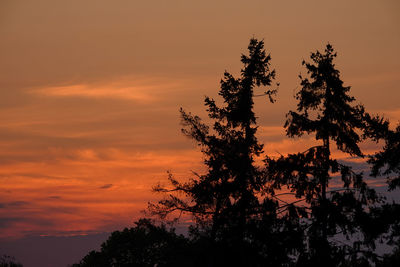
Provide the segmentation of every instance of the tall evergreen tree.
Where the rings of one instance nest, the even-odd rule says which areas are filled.
[[[372,165],[372,170],[371,174],[376,177],[379,176],[383,176],[387,177],[388,189],[390,191],[400,190],[400,124],[393,130],[389,129],[389,125],[388,122],[382,130],[381,128],[380,135],[377,137],[384,140],[385,144],[382,150],[370,157],[369,161]],[[393,251],[386,253],[383,261],[379,263],[379,266],[394,266],[399,265],[400,261],[400,204],[398,199],[390,203],[386,203],[380,207],[373,210],[374,214],[374,226],[379,225],[378,230],[375,226],[374,232],[378,234],[385,235],[386,239],[386,243],[394,248]]]
[[[156,204],[150,204],[150,210],[163,216],[175,211],[185,212],[193,216],[197,224],[197,231],[208,236],[214,245],[220,244],[229,256],[235,266],[240,265],[256,266],[256,262],[260,262],[257,257],[265,258],[267,253],[276,259],[280,257],[287,258],[286,249],[278,250],[278,243],[291,236],[285,235],[282,228],[278,239],[263,238],[278,227],[276,223],[276,202],[260,192],[264,192],[265,182],[263,170],[255,165],[255,158],[261,155],[263,151],[263,145],[258,142],[256,135],[257,129],[253,98],[258,87],[264,87],[263,95],[267,96],[270,102],[274,102],[273,96],[277,89],[269,89],[275,77],[275,71],[271,69],[270,64],[271,57],[264,51],[264,42],[252,38],[248,47],[248,55],[241,55],[243,66],[240,77],[236,78],[226,71],[221,82],[221,87],[219,94],[223,99],[224,105],[220,108],[214,99],[206,97],[205,102],[209,118],[214,122],[211,127],[207,125],[198,117],[181,109],[182,122],[184,126],[183,133],[196,141],[201,148],[205,158],[204,162],[208,170],[205,174],[199,174],[188,182],[180,183],[170,175],[171,189],[156,186],[155,191],[167,193],[167,197]],[[267,242],[276,242],[268,247]],[[267,250],[276,249],[273,253]],[[283,262],[280,258],[277,262]],[[253,248],[258,245],[258,249]]]
[[[366,137],[376,138],[377,132],[375,128],[384,122],[378,117],[373,117],[366,113],[362,105],[354,105],[355,98],[349,95],[350,87],[343,84],[338,70],[333,62],[337,54],[329,43],[323,53],[318,51],[311,54],[311,62],[302,61],[307,71],[307,78],[300,75],[301,87],[295,98],[298,100],[297,111],[289,111],[285,125],[288,137],[299,137],[305,134],[311,134],[319,144],[308,149],[304,152],[281,157],[277,160],[266,159],[268,178],[275,189],[280,189],[286,185],[296,198],[296,206],[292,205],[303,222],[306,234],[305,249],[300,249],[298,264],[306,266],[337,266],[351,260],[352,264],[359,264],[368,259],[358,256],[364,251],[364,255],[370,255],[369,247],[360,248],[360,240],[353,242],[355,237],[349,238],[353,233],[362,234],[362,220],[368,216],[368,207],[379,200],[374,190],[368,187],[363,178],[362,173],[356,173],[351,167],[332,157],[332,147],[350,156],[364,157],[359,145]]]

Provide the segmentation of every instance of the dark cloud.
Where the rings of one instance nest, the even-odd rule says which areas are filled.
[[[25,206],[29,204],[29,202],[23,201],[13,201],[6,204],[10,207],[18,207]]]
[[[18,222],[25,221],[25,218],[19,217],[1,217],[0,215],[0,229],[6,229],[11,226],[15,223]]]
[[[9,209],[20,208],[23,206],[29,205],[31,203],[24,201],[12,201],[10,202],[6,202],[0,203],[0,208],[4,208],[5,210],[5,208]]]
[[[114,185],[112,184],[106,184],[98,188],[101,189],[108,189],[112,187]]]
[[[353,158],[353,160],[350,158],[344,158],[346,159],[342,159],[338,160],[339,162],[340,163],[351,167],[353,171],[360,172],[362,172],[367,175],[369,174],[371,166],[365,161],[359,161],[361,160],[355,161]]]

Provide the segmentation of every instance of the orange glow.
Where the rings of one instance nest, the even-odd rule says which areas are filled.
[[[40,233],[47,235],[55,235],[62,232],[87,231],[104,231],[113,225],[117,227],[130,225],[134,218],[140,217],[140,211],[145,209],[148,201],[154,200],[158,197],[151,192],[151,188],[159,181],[167,180],[166,166],[174,166],[172,170],[178,177],[191,176],[190,170],[194,168],[200,168],[199,153],[190,151],[171,151],[155,153],[138,153],[131,155],[117,151],[113,151],[113,157],[105,160],[97,158],[93,150],[88,151],[76,151],[78,157],[74,159],[62,158],[66,155],[57,155],[53,161],[36,163],[11,163],[0,167],[0,175],[3,185],[1,202],[6,203],[7,215],[14,218],[21,218],[11,224],[1,237]],[[51,223],[50,225],[42,225],[45,221]]]
[[[387,116],[394,126],[400,118],[400,91],[398,87],[400,74],[398,1],[363,1],[362,5],[353,1],[336,1],[328,7],[318,1],[294,1],[289,5],[283,1],[155,1],[124,1],[118,4],[111,1],[42,1],[5,1],[0,8],[0,143],[0,238],[33,235],[80,235],[112,230],[131,225],[148,203],[161,197],[150,192],[157,182],[166,183],[169,169],[179,180],[192,177],[191,171],[203,172],[202,156],[194,142],[181,135],[179,112],[180,107],[207,120],[203,99],[206,94],[220,102],[218,95],[219,83],[225,69],[236,76],[240,73],[240,53],[244,53],[250,37],[264,38],[267,51],[271,53],[272,68],[276,68],[277,80],[280,84],[276,103],[272,104],[263,97],[254,98],[259,128],[259,140],[265,144],[265,154],[274,157],[302,151],[315,143],[312,137],[288,139],[283,128],[286,113],[296,108],[295,93],[299,88],[298,73],[306,74],[300,62],[308,58],[311,51],[322,48],[329,40],[338,52],[337,66],[346,85],[352,86],[351,94],[370,111]],[[382,144],[366,143],[363,147],[367,153],[374,153]],[[334,150],[333,156],[360,164],[361,159],[352,159]]]

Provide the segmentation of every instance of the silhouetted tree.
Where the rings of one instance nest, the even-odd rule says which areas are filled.
[[[292,154],[275,159],[266,156],[264,168],[255,163],[257,157],[263,157],[263,146],[256,137],[257,130],[256,117],[253,110],[255,91],[258,87],[264,87],[264,92],[260,96],[265,96],[272,102],[277,89],[270,89],[276,74],[270,67],[271,57],[264,51],[264,42],[252,38],[248,47],[248,55],[242,55],[243,68],[238,79],[226,71],[218,94],[224,99],[221,107],[214,100],[206,96],[205,103],[211,125],[206,124],[199,117],[180,109],[184,133],[201,147],[207,169],[205,174],[194,173],[195,177],[182,183],[169,174],[170,185],[166,187],[158,185],[153,190],[165,194],[165,198],[155,204],[149,203],[149,211],[164,218],[172,213],[187,213],[194,219],[195,225],[191,226],[189,238],[176,234],[173,229],[167,230],[165,225],[157,226],[147,219],[138,220],[135,227],[114,232],[102,246],[101,251],[93,251],[73,267],[132,266],[371,266],[394,266],[399,262],[400,240],[400,205],[385,203],[365,182],[362,173],[358,173],[343,161],[334,158],[332,151],[336,150],[348,156],[361,158],[365,157],[359,146],[365,139],[379,140],[384,139],[386,143],[382,151],[370,158],[373,175],[394,175],[388,179],[391,190],[400,185],[399,147],[400,126],[394,131],[389,130],[389,122],[378,116],[372,116],[366,112],[363,106],[354,104],[355,98],[349,95],[350,87],[344,85],[333,62],[336,55],[331,45],[327,44],[324,54],[318,51],[311,54],[311,63],[302,61],[307,71],[307,78],[300,75],[301,88],[295,97],[298,101],[297,110],[288,112],[285,126],[288,137],[300,137],[305,134],[311,134],[319,143],[303,152]],[[393,252],[380,256],[375,253],[375,245],[378,238],[383,238],[395,248]],[[281,200],[279,195],[292,195],[294,200],[290,202]],[[290,192],[279,192],[286,187]]]
[[[332,145],[340,151],[351,156],[364,157],[359,145],[364,139],[369,137],[376,140],[380,128],[384,127],[385,121],[378,117],[373,117],[366,113],[362,105],[354,105],[355,98],[349,95],[350,87],[344,86],[339,73],[333,62],[336,54],[329,43],[323,53],[318,51],[311,54],[311,63],[303,61],[308,77],[300,76],[301,82],[301,88],[295,97],[298,101],[297,111],[289,111],[285,125],[288,137],[299,137],[305,134],[312,134],[319,144],[310,148],[303,152],[282,157],[276,160],[267,159],[267,177],[275,189],[280,189],[286,185],[298,200],[289,205],[302,220],[306,238],[304,248],[299,250],[298,265],[303,266],[318,266],[359,265],[368,264],[368,260],[375,256],[370,252],[374,245],[372,240],[355,238],[363,233],[363,220],[369,216],[368,208],[379,200],[377,194],[364,182],[362,173],[357,173],[349,166],[344,163],[332,158]]]
[[[278,221],[276,212],[277,202],[268,197],[266,187],[263,170],[255,165],[255,158],[262,155],[263,145],[259,143],[256,136],[257,128],[255,115],[253,109],[254,104],[253,99],[257,87],[264,87],[262,95],[267,96],[270,102],[274,102],[273,96],[277,89],[269,89],[275,77],[275,71],[271,69],[270,64],[271,57],[264,51],[264,42],[252,38],[248,47],[248,55],[242,55],[241,60],[243,66],[240,77],[236,78],[229,73],[225,72],[219,93],[225,103],[221,108],[214,100],[206,96],[205,101],[209,118],[214,122],[210,127],[198,117],[181,109],[182,122],[184,126],[183,133],[196,141],[201,148],[205,158],[204,162],[208,170],[206,174],[196,174],[195,178],[182,183],[169,176],[172,188],[156,187],[154,191],[166,193],[167,197],[156,204],[150,204],[150,210],[164,217],[172,212],[177,211],[189,214],[195,219],[196,227],[192,232],[207,236],[211,241],[214,252],[214,266],[228,266],[227,260],[232,260],[232,266],[255,266],[267,258],[271,265],[288,260],[288,252],[296,242],[288,242],[280,246],[283,242],[297,235],[284,234],[292,229],[292,225],[284,225]],[[220,263],[217,258],[224,258],[224,263]]]
[[[382,150],[370,157],[369,161],[372,165],[372,170],[371,174],[376,177],[379,176],[386,176],[388,184],[388,190],[391,191],[400,189],[400,123],[395,130],[390,130],[388,123],[378,137],[384,140],[385,144]],[[385,237],[386,244],[390,245],[394,248],[393,251],[385,254],[383,260],[379,262],[379,266],[396,266],[400,264],[400,204],[395,202],[386,204],[373,210],[375,222],[374,224],[380,231],[375,228],[372,232],[376,233],[377,232]]]
[[[376,265],[379,267],[395,267],[399,265],[400,261],[400,250],[398,246],[392,253],[388,253],[384,255],[382,260]]]
[[[0,258],[0,267],[23,267],[23,265],[19,263],[16,262],[15,258],[7,255],[2,255]]]
[[[382,205],[371,208],[369,217],[364,218],[363,224],[364,226],[364,231],[367,239],[371,240],[378,239],[381,244],[387,245],[385,254],[380,256],[375,255],[374,263],[375,262],[377,266],[398,266],[400,263],[400,205],[397,203],[385,203]]]
[[[394,131],[388,129],[388,127],[383,131],[384,135],[385,145],[383,148],[383,150],[375,154],[369,161],[373,165],[372,172],[373,176],[385,175],[388,179],[389,189],[393,191],[396,187],[400,187],[400,123]]]
[[[137,222],[135,227],[131,228],[126,228],[122,231],[114,231],[109,238],[101,247],[101,251],[92,251],[82,259],[80,263],[72,265],[72,267],[125,267],[138,266],[142,267],[165,266],[198,266],[193,264],[194,260],[190,253],[190,244],[188,239],[181,235],[177,235],[173,229],[167,230],[165,225],[157,226],[152,223],[149,219],[142,219]]]

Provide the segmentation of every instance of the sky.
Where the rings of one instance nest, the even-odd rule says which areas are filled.
[[[299,73],[306,73],[300,62],[317,49],[321,50],[330,42],[338,53],[336,64],[346,85],[352,86],[351,94],[372,113],[384,115],[395,125],[400,118],[400,53],[400,4],[397,0],[331,1],[312,0],[296,1],[236,0],[202,1],[73,0],[69,1],[39,0],[33,1],[1,0],[0,6],[0,170],[0,249],[15,256],[27,266],[64,266],[78,260],[99,243],[99,235],[130,226],[140,217],[148,202],[160,198],[150,191],[155,184],[167,182],[167,170],[180,179],[190,179],[192,171],[204,171],[201,155],[194,142],[181,134],[179,107],[205,117],[203,101],[205,95],[218,98],[219,82],[225,70],[238,76],[241,67],[240,58],[252,37],[263,39],[280,84],[276,104],[271,104],[264,98],[255,99],[259,127],[259,138],[265,145],[265,152],[271,156],[299,151],[312,140],[289,140],[284,134],[285,114],[296,107],[293,95],[299,88]],[[65,239],[94,238],[68,259],[56,258],[51,264],[39,256],[54,242],[69,244]],[[28,242],[37,242],[43,251],[35,252],[36,258],[22,247]],[[369,154],[379,148],[370,143],[363,147]]]

